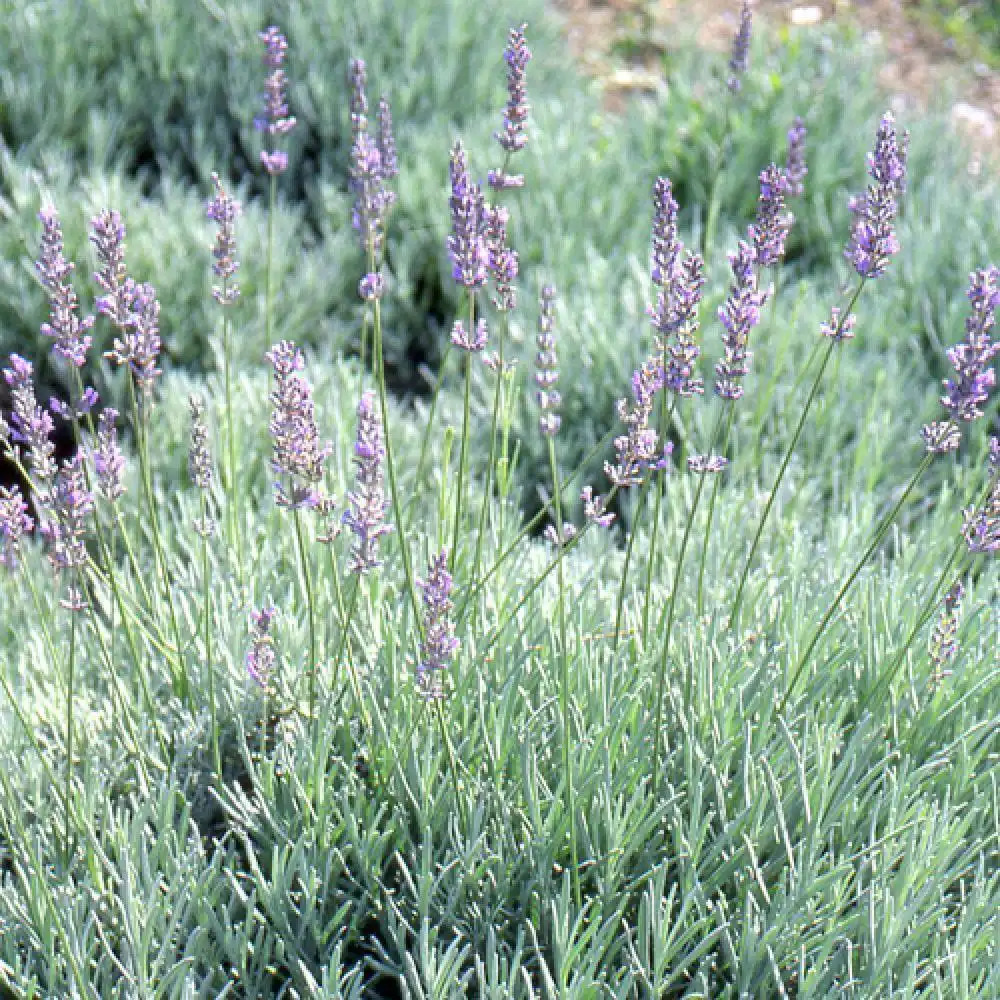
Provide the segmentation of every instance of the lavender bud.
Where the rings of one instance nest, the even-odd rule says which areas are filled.
[[[349,571],[360,574],[371,571],[381,565],[378,555],[378,539],[393,529],[384,522],[389,503],[385,491],[383,466],[387,455],[383,437],[383,430],[376,406],[374,392],[368,389],[362,394],[358,407],[358,424],[354,455],[356,470],[355,490],[348,494],[350,508],[343,516],[344,523],[356,534]]]
[[[522,150],[527,144],[525,127],[530,109],[526,97],[525,73],[527,64],[531,57],[531,53],[527,46],[525,36],[526,24],[522,24],[519,28],[510,29],[508,45],[503,55],[507,64],[507,83],[508,99],[503,119],[503,128],[493,136],[508,155]]]
[[[155,380],[162,372],[156,365],[161,347],[159,331],[159,314],[160,308],[153,285],[146,283],[139,284],[127,279],[124,292],[128,297],[128,321],[121,331],[122,335],[114,340],[113,349],[105,355],[119,365],[124,364],[128,366],[144,398],[148,398],[151,394]]]
[[[944,668],[954,659],[958,649],[957,636],[959,612],[964,593],[964,587],[960,581],[956,581],[949,590],[943,599],[941,613],[930,638],[928,652],[934,666],[929,678],[929,684],[933,687],[937,686],[952,672]]]
[[[302,353],[292,341],[281,341],[264,355],[271,364],[275,379],[275,387],[270,396],[273,409],[269,427],[272,440],[272,468],[278,476],[288,476],[288,490],[282,482],[274,482],[276,505],[295,509],[315,507],[320,499],[315,486],[323,479],[323,464],[332,449],[329,444],[321,443],[316,422],[312,386],[299,373],[305,365]]]
[[[957,450],[961,441],[961,432],[958,426],[950,421],[938,421],[924,425],[921,430],[921,435],[925,442],[926,451],[932,454],[943,454]]]
[[[460,645],[454,634],[455,628],[451,615],[453,605],[450,595],[454,584],[447,568],[448,553],[447,549],[442,549],[439,554],[430,561],[427,578],[417,581],[417,585],[423,592],[424,616],[424,634],[421,643],[421,656],[416,668],[416,682],[418,693],[427,701],[439,700],[445,697],[444,674],[448,669]]]
[[[0,417],[0,439],[3,443],[5,454],[12,457],[18,455],[17,446],[26,454],[28,471],[39,484],[47,484],[55,475],[54,447],[51,438],[54,427],[51,416],[37,403],[33,381],[33,366],[18,354],[10,354],[10,367],[3,370],[3,376],[10,390],[11,415],[8,421]]]
[[[688,470],[696,474],[716,474],[721,472],[728,466],[728,460],[724,457],[716,455],[695,455],[689,457],[687,461]]]
[[[384,95],[379,102],[377,121],[378,121],[377,146],[380,154],[383,180],[387,182],[395,178],[399,173],[397,153],[394,136],[390,104]]]
[[[580,498],[584,506],[584,513],[586,521],[607,529],[613,522],[615,518],[614,514],[606,511],[606,499],[594,493],[593,488],[588,485],[581,490]]]
[[[27,511],[27,506],[18,487],[0,487],[0,565],[13,572],[17,569],[20,563],[21,539],[33,529],[33,522]]]
[[[215,188],[215,196],[206,206],[206,217],[217,224],[217,233],[212,253],[214,258],[213,273],[221,279],[221,285],[213,286],[212,295],[220,305],[226,306],[232,304],[239,298],[240,292],[239,285],[233,280],[240,266],[236,256],[235,223],[241,212],[241,206],[239,202],[228,195],[217,173],[212,173],[211,177]]]
[[[754,250],[747,242],[740,241],[738,251],[729,257],[731,268],[735,279],[726,302],[719,310],[719,317],[725,330],[722,336],[724,347],[724,357],[715,367],[717,379],[714,391],[722,398],[735,401],[743,396],[743,388],[739,381],[748,374],[751,355],[747,347],[750,330],[760,321],[760,310],[767,298],[767,293],[758,291]]]
[[[367,132],[368,126],[367,75],[365,62],[360,59],[352,59],[348,66],[348,84],[350,88],[350,112],[352,128],[352,144],[357,141],[360,134]]]
[[[44,207],[37,215],[43,226],[41,247],[35,269],[48,296],[50,310],[49,321],[41,326],[41,333],[55,341],[53,350],[75,367],[82,367],[92,342],[90,331],[94,322],[93,315],[80,319],[77,314],[78,306],[76,294],[70,282],[73,266],[64,256],[63,236],[58,215],[53,207]]]
[[[989,474],[991,478],[990,492],[983,504],[979,508],[971,506],[963,510],[963,526],[962,533],[970,553],[981,553],[994,554],[1000,551],[1000,439],[992,437],[990,441],[990,451],[988,459]]]
[[[54,569],[60,572],[72,572],[86,565],[87,553],[84,540],[86,521],[94,508],[93,496],[86,488],[81,455],[78,451],[74,457],[61,466],[53,482],[53,488],[46,500],[44,518],[40,520],[41,533],[46,540],[49,560]],[[82,595],[75,586],[70,585],[67,597],[61,604],[72,611],[81,610],[84,606]]]
[[[618,399],[617,408],[619,417],[626,426],[627,433],[616,438],[614,442],[617,464],[605,463],[605,473],[611,482],[619,488],[625,488],[639,484],[645,471],[657,460],[658,438],[656,430],[649,423],[656,394],[664,385],[664,372],[657,356],[652,356],[632,376],[632,404],[624,399]]]
[[[561,537],[554,524],[548,524],[543,532],[543,536],[548,543],[556,548],[567,545],[577,536],[577,528],[570,522],[563,522]]]
[[[514,284],[519,272],[519,261],[518,254],[509,248],[507,228],[509,213],[506,208],[499,206],[486,206],[484,212],[484,235],[487,253],[487,265],[489,273],[494,283],[495,293],[492,299],[494,306],[501,312],[513,310],[516,306],[516,291]]]
[[[358,231],[362,250],[372,259],[377,259],[381,254],[384,237],[384,228],[390,200],[385,184],[381,154],[375,141],[366,133],[359,133],[352,148],[350,183],[351,189],[355,194],[355,201],[352,213],[352,225]]]
[[[856,317],[850,313],[842,316],[841,310],[834,306],[831,310],[831,318],[829,323],[821,324],[820,331],[821,335],[839,341],[848,340],[854,337],[854,330],[856,323]]]
[[[264,62],[269,71],[265,79],[265,93],[263,97],[263,114],[256,117],[254,123],[256,129],[268,136],[270,140],[286,135],[296,126],[296,119],[290,115],[286,97],[287,77],[282,67],[287,53],[287,40],[278,28],[272,25],[257,35],[265,45]],[[287,167],[287,154],[268,147],[260,153],[261,162],[268,173],[273,175],[283,172]]]
[[[757,265],[761,267],[774,266],[784,256],[786,239],[794,218],[785,208],[785,199],[787,187],[787,179],[782,169],[771,163],[759,176],[760,191],[755,222],[749,227],[748,236],[754,247]]]
[[[453,265],[453,277],[456,282],[469,289],[481,288],[486,282],[488,258],[485,237],[485,203],[480,187],[470,181],[466,155],[460,142],[456,142],[450,160],[452,230],[447,242],[448,251]]]
[[[900,249],[893,227],[898,210],[897,199],[904,189],[908,134],[904,133],[902,143],[897,138],[894,116],[886,111],[877,130],[875,149],[868,157],[868,167],[872,180],[863,197],[852,201],[853,223],[851,237],[845,252],[860,277],[876,278],[885,273],[891,258]]]
[[[266,606],[250,613],[251,646],[246,655],[245,663],[250,678],[262,688],[267,690],[276,660],[274,641],[270,633],[277,610],[274,606]]]
[[[386,291],[386,282],[383,274],[378,271],[366,273],[359,282],[358,291],[361,298],[366,301],[372,301],[382,298]]]
[[[118,411],[110,407],[106,407],[99,416],[97,442],[93,458],[98,489],[109,502],[115,503],[124,493],[125,458],[119,445],[116,427]]]
[[[470,334],[462,320],[455,320],[451,335],[451,343],[458,348],[470,352],[480,352],[484,350],[488,342],[488,327],[486,319],[481,317],[477,320],[474,333]]]
[[[787,132],[787,152],[785,169],[786,187],[787,194],[791,197],[800,197],[804,192],[804,182],[808,172],[805,157],[805,142],[807,134],[807,129],[801,117],[796,115],[792,128]]]
[[[90,241],[94,247],[99,269],[93,274],[93,281],[104,294],[96,299],[95,306],[99,314],[106,315],[115,327],[122,329],[128,325],[131,313],[130,285],[125,264],[125,249],[126,229],[121,216],[117,211],[104,210],[92,219]]]
[[[205,405],[201,397],[194,395],[189,397],[190,427],[188,466],[190,479],[199,489],[206,491],[211,488],[213,477],[212,459],[208,443],[208,431],[205,420]]]
[[[740,26],[734,38],[729,66],[731,73],[728,83],[729,89],[734,93],[740,92],[742,85],[742,78],[748,71],[752,25],[752,13],[750,0],[744,0],[741,12]]]

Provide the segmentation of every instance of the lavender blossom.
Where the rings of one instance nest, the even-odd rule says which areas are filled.
[[[271,629],[278,610],[273,606],[266,606],[250,613],[251,646],[245,657],[245,664],[250,678],[263,689],[268,689],[272,672],[276,661],[276,654]]]
[[[744,0],[741,11],[740,26],[734,38],[729,66],[731,73],[728,83],[729,89],[734,93],[738,93],[742,86],[742,78],[748,71],[752,25],[752,12],[750,0]]]
[[[470,180],[466,154],[460,142],[456,142],[451,155],[450,167],[451,189],[450,205],[452,218],[452,231],[446,244],[453,264],[453,277],[456,282],[469,289],[478,289],[486,283],[488,258],[485,236],[485,203],[480,187]]]
[[[864,278],[876,278],[885,273],[891,258],[900,248],[893,228],[898,209],[897,198],[904,190],[908,133],[904,133],[902,141],[898,141],[893,113],[886,111],[877,130],[875,148],[868,158],[868,169],[872,179],[863,197],[852,201],[853,223],[851,237],[845,253],[859,275]]]
[[[795,218],[784,206],[788,182],[784,171],[773,163],[759,174],[760,190],[755,221],[749,228],[748,237],[754,247],[757,265],[761,267],[773,266],[779,262],[784,255],[786,238]]]
[[[484,233],[487,255],[487,267],[495,289],[492,301],[499,312],[507,312],[516,308],[516,289],[514,284],[519,272],[519,255],[509,247],[507,227],[510,212],[504,207],[486,205],[484,211]]]
[[[446,548],[430,561],[427,578],[417,581],[417,585],[423,592],[424,616],[424,634],[421,643],[420,659],[416,667],[416,682],[418,693],[427,701],[441,700],[446,694],[443,676],[450,666],[460,644],[454,634],[455,626],[451,616],[453,604],[451,597],[453,582],[448,569],[448,552]]]
[[[43,228],[39,257],[34,268],[47,294],[50,308],[49,321],[42,325],[40,333],[55,340],[53,350],[78,369],[85,363],[87,353],[92,343],[90,332],[94,322],[93,315],[79,319],[77,297],[70,280],[74,266],[65,258],[62,231],[57,211],[51,207],[43,207],[38,216]]]
[[[286,97],[287,77],[282,67],[287,53],[287,40],[278,28],[272,25],[257,35],[265,46],[264,63],[269,72],[265,80],[264,108],[263,113],[255,118],[254,123],[256,129],[270,137],[271,142],[277,137],[288,135],[296,125],[296,119],[290,115]],[[260,160],[266,171],[273,176],[287,169],[287,154],[272,147],[261,151]]]
[[[205,420],[205,404],[201,397],[192,394],[189,398],[190,426],[188,465],[190,479],[199,489],[206,491],[210,489],[213,481],[213,470],[211,454],[208,443],[208,430]]]
[[[378,127],[377,134],[377,146],[380,154],[383,179],[386,183],[398,176],[399,172],[397,152],[396,148],[390,104],[386,96],[382,96],[379,102],[377,118]],[[391,200],[395,200],[395,196],[390,194]]]
[[[387,283],[383,274],[379,271],[367,272],[360,280],[358,287],[359,297],[365,301],[373,301],[382,298],[385,294],[387,287]]]
[[[387,454],[383,438],[383,429],[377,410],[374,391],[367,390],[362,394],[358,407],[358,424],[354,458],[356,469],[356,487],[348,496],[350,508],[344,515],[344,522],[356,535],[349,571],[361,574],[377,568],[381,563],[378,557],[378,541],[381,536],[390,532],[393,528],[384,522],[389,503],[385,492],[383,467]]]
[[[151,395],[155,380],[162,372],[156,367],[161,347],[159,328],[159,314],[160,308],[153,285],[146,283],[136,283],[129,280],[127,286],[129,297],[129,320],[121,331],[121,336],[114,340],[113,349],[105,355],[117,364],[128,366],[144,398],[148,399]]]
[[[595,495],[592,487],[588,485],[581,490],[580,498],[584,506],[584,515],[587,522],[603,528],[608,528],[613,522],[616,514],[606,511],[606,499],[599,495]]]
[[[348,66],[348,82],[351,94],[350,99],[350,112],[352,131],[352,146],[360,135],[367,132],[368,126],[367,74],[365,62],[360,59],[352,59]]]
[[[93,457],[97,485],[100,492],[109,502],[114,503],[125,493],[124,478],[126,465],[124,455],[119,445],[116,427],[118,411],[107,406],[99,415],[98,424],[97,443]]]
[[[213,172],[211,176],[216,195],[206,204],[206,217],[217,224],[217,232],[212,252],[214,260],[212,271],[221,281],[221,285],[213,285],[212,294],[216,301],[224,307],[236,302],[240,294],[239,284],[234,280],[240,266],[236,256],[235,223],[241,213],[241,204],[227,193],[218,174]]]
[[[751,355],[747,347],[750,330],[760,321],[760,310],[767,298],[767,292],[758,292],[754,249],[744,241],[740,241],[738,251],[729,257],[732,271],[735,279],[726,302],[719,310],[719,317],[724,329],[723,337],[724,357],[715,367],[716,377],[715,392],[722,398],[735,401],[743,396],[743,388],[739,381],[748,374]]]
[[[929,678],[930,685],[935,688],[952,672],[945,668],[954,658],[958,650],[957,636],[960,607],[964,594],[964,588],[961,581],[956,581],[944,597],[940,616],[931,635],[928,647],[928,651],[934,667]]]
[[[801,197],[804,192],[804,182],[808,172],[805,157],[805,142],[807,134],[807,129],[801,116],[796,116],[792,127],[787,134],[787,151],[785,168],[786,186],[786,191],[789,197]]]
[[[132,285],[128,277],[125,262],[126,228],[119,212],[105,209],[92,219],[90,241],[95,249],[99,269],[93,275],[94,282],[104,294],[98,297],[94,305],[99,313],[106,316],[119,329],[126,327],[130,321]]]
[[[672,183],[668,178],[660,176],[654,181],[653,194],[654,213],[652,229],[651,276],[653,284],[660,289],[669,287],[677,274],[684,245],[678,238],[677,218],[679,207],[672,194]]]
[[[381,154],[375,141],[367,133],[363,132],[358,135],[352,148],[351,167],[351,188],[355,194],[355,201],[352,212],[352,226],[358,231],[362,250],[372,259],[378,259],[381,254],[384,237],[384,227],[391,200],[385,181]]]
[[[936,421],[924,425],[921,430],[921,435],[924,440],[926,451],[932,454],[944,454],[957,450],[961,442],[961,432],[958,426],[951,421]]]
[[[1000,343],[991,342],[990,333],[994,325],[996,309],[1000,302],[1000,270],[992,267],[972,273],[967,297],[971,303],[971,313],[966,322],[966,339],[946,353],[957,374],[956,378],[944,381],[946,392],[941,401],[954,421],[971,421],[983,416],[983,407],[996,380],[991,360],[1000,352]]]
[[[13,572],[17,569],[20,563],[21,539],[33,529],[33,521],[27,512],[28,508],[18,487],[0,487],[0,565]]]
[[[696,474],[716,474],[722,472],[728,465],[728,459],[722,456],[716,455],[693,455],[688,458],[687,462],[688,470]]]
[[[541,290],[538,326],[535,381],[537,386],[536,401],[540,409],[539,424],[540,433],[546,437],[552,437],[560,430],[561,418],[557,412],[561,402],[561,397],[556,387],[559,376],[555,337],[553,333],[555,290],[552,286],[546,285]]]
[[[551,545],[556,548],[568,545],[576,536],[578,532],[576,526],[571,522],[564,520],[561,535],[554,524],[548,524],[543,531],[543,538]]]
[[[15,446],[20,446],[26,456],[28,471],[44,493],[44,485],[51,481],[56,473],[56,464],[53,457],[54,447],[51,438],[54,427],[52,419],[48,412],[38,405],[33,382],[33,366],[18,354],[10,354],[10,367],[3,370],[3,376],[10,390],[11,412],[9,421],[0,416],[0,442],[4,443],[4,453],[13,458],[20,454]]]
[[[531,58],[531,52],[527,46],[525,36],[526,24],[522,24],[520,28],[510,29],[508,45],[504,54],[507,65],[507,81],[508,99],[504,114],[502,130],[493,135],[508,157],[512,154],[523,150],[527,143],[525,127],[530,109],[526,96],[525,76],[527,63]],[[499,190],[523,187],[524,175],[511,175],[502,169],[489,171],[488,182],[493,189]]]
[[[455,320],[451,335],[451,343],[459,349],[475,353],[483,351],[487,345],[489,332],[487,322],[483,316],[477,320],[474,331],[470,333],[461,319]]]
[[[87,520],[94,508],[93,496],[86,486],[81,452],[77,452],[73,457],[62,465],[56,475],[51,492],[46,498],[46,509],[40,521],[41,532],[47,543],[47,554],[52,567],[59,572],[74,573],[87,563],[87,552],[84,539]],[[70,583],[66,599],[60,602],[67,609],[77,611],[85,607],[83,596],[75,584]]]
[[[605,473],[610,481],[620,489],[640,484],[644,471],[654,463],[659,463],[657,431],[649,423],[656,394],[664,385],[663,368],[656,356],[646,360],[641,368],[634,372],[632,379],[632,405],[625,399],[618,400],[617,409],[619,417],[626,426],[627,433],[618,437],[614,441],[617,464],[605,463]]]
[[[287,477],[287,484],[278,481],[274,482],[275,500],[278,506],[296,509],[315,507],[320,499],[316,486],[323,479],[323,464],[332,449],[330,445],[321,442],[315,416],[312,386],[298,373],[304,368],[304,357],[292,341],[281,341],[266,352],[265,357],[272,365],[275,382],[270,398],[273,408],[269,426],[272,443],[272,468],[277,475]]]
[[[821,335],[839,341],[853,339],[856,322],[856,318],[851,312],[842,317],[842,311],[837,307],[832,307],[830,322],[821,324],[820,331]]]

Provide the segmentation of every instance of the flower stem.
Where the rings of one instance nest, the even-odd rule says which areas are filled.
[[[294,507],[293,516],[297,547],[307,605],[309,637],[308,697],[309,701],[309,716],[315,726],[316,721],[317,679],[318,674],[315,607],[311,572],[302,529],[300,508]]]
[[[463,421],[459,462],[451,552],[453,565],[458,563],[458,550],[461,519],[464,502],[465,476],[468,459],[468,443],[470,431],[471,356],[471,352],[466,351],[465,363]],[[470,336],[474,336],[475,324],[475,292],[469,290],[469,324]]]

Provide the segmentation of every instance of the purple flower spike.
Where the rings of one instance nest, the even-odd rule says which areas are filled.
[[[262,688],[267,690],[276,660],[276,654],[271,629],[278,610],[273,606],[266,606],[250,613],[251,646],[246,655],[245,662],[248,673],[252,680]]]
[[[193,395],[189,397],[190,427],[189,452],[188,468],[191,480],[201,491],[210,489],[213,478],[213,471],[211,455],[208,443],[208,430],[205,420],[205,403],[199,396]]]
[[[991,342],[990,333],[995,323],[996,308],[1000,303],[1000,270],[992,267],[972,273],[968,294],[972,312],[966,322],[966,340],[946,352],[957,377],[944,382],[946,393],[941,400],[952,420],[968,422],[983,416],[983,408],[995,383],[995,373],[991,364],[993,359],[1000,351],[1000,343]]]
[[[350,508],[344,515],[344,522],[356,535],[350,566],[350,572],[362,574],[377,568],[381,563],[378,557],[378,539],[393,528],[384,522],[389,503],[384,486],[384,463],[387,455],[383,437],[383,429],[377,410],[374,391],[366,390],[361,397],[358,408],[358,424],[354,460],[356,471],[355,489],[348,496]]]
[[[749,227],[748,238],[753,244],[758,267],[766,267],[776,265],[784,255],[786,238],[795,218],[785,209],[785,198],[788,186],[787,178],[783,170],[772,163],[759,175],[760,191],[755,222]]]
[[[255,128],[269,137],[271,141],[292,131],[296,124],[296,119],[290,115],[286,97],[287,77],[282,67],[287,53],[287,39],[276,26],[271,26],[257,36],[265,45],[264,63],[269,71],[265,80],[264,111],[254,121]],[[273,175],[283,172],[287,167],[287,155],[272,148],[261,151],[261,161],[266,171]]]
[[[447,241],[448,251],[452,261],[454,281],[467,288],[474,289],[482,287],[486,283],[488,258],[485,235],[485,203],[480,187],[470,181],[466,154],[460,142],[456,142],[450,160],[452,232]]]
[[[673,197],[671,181],[665,177],[658,177],[654,183],[653,193],[654,215],[652,229],[651,276],[653,284],[660,289],[669,287],[678,272],[683,246],[678,237],[677,220],[679,205]]]
[[[236,302],[240,294],[239,286],[234,279],[240,266],[236,256],[235,223],[241,213],[241,206],[239,202],[228,195],[217,173],[213,173],[211,177],[215,190],[215,197],[206,205],[206,217],[217,224],[216,239],[213,248],[213,272],[221,281],[221,285],[213,286],[212,295],[220,305],[227,306]]]
[[[424,615],[424,636],[421,643],[421,656],[416,668],[416,682],[418,693],[427,701],[436,701],[444,698],[446,693],[443,676],[451,664],[460,644],[454,634],[455,628],[451,615],[453,605],[451,597],[453,582],[447,567],[448,549],[442,549],[438,555],[430,560],[427,578],[416,582],[423,593]]]
[[[351,91],[350,104],[350,111],[353,141],[356,141],[359,135],[367,132],[368,126],[367,74],[365,62],[360,59],[351,59],[348,68],[348,83]]]
[[[488,343],[489,331],[485,318],[481,317],[476,322],[475,330],[471,335],[462,320],[455,320],[451,335],[451,343],[459,349],[475,353],[483,351]]]
[[[125,264],[125,250],[126,228],[119,212],[106,209],[92,219],[90,241],[94,247],[99,269],[93,274],[93,281],[103,293],[95,302],[98,313],[107,316],[114,326],[121,329],[128,325],[131,314],[131,286]]]
[[[766,300],[768,293],[758,291],[754,249],[747,243],[741,240],[737,253],[730,255],[731,268],[735,279],[728,298],[718,312],[723,328],[724,357],[715,367],[716,377],[715,392],[722,398],[736,401],[743,395],[743,388],[739,381],[748,374],[751,355],[747,347],[750,330],[759,322],[761,308]]]
[[[390,200],[384,181],[382,158],[376,142],[365,132],[359,134],[352,149],[351,179],[350,184],[355,196],[352,218],[353,227],[358,231],[362,250],[373,259],[378,259],[382,250],[385,220],[390,204]]]
[[[808,172],[805,157],[805,142],[807,134],[807,129],[801,117],[797,116],[794,121],[792,128],[787,132],[787,152],[785,170],[785,174],[787,182],[787,193],[789,197],[800,197],[804,192],[804,182]]]
[[[87,490],[81,455],[78,451],[73,458],[63,464],[56,475],[51,493],[46,499],[46,510],[40,522],[41,533],[46,540],[50,564],[59,572],[77,571],[87,563],[87,553],[84,538],[87,519],[94,509],[93,495]],[[80,610],[85,606],[82,595],[71,583],[66,599],[60,603],[69,610]]]
[[[296,509],[316,507],[320,498],[315,486],[323,479],[323,463],[332,450],[330,445],[321,443],[315,416],[312,386],[299,374],[304,366],[302,352],[290,341],[281,341],[265,354],[273,369],[275,385],[270,397],[273,408],[269,426],[273,449],[272,468],[277,475],[287,477],[288,483],[274,482],[275,500],[278,506]]]
[[[397,177],[399,172],[397,152],[395,143],[390,105],[388,99],[384,96],[380,99],[377,119],[378,123],[377,144],[381,159],[383,181],[387,182]]]
[[[991,483],[990,493],[981,507],[967,507],[963,512],[964,522],[962,532],[970,553],[995,554],[1000,551],[1000,439],[992,437],[990,441],[990,451],[988,459],[988,466]]]
[[[493,135],[508,157],[524,148],[527,143],[526,124],[530,109],[526,96],[525,76],[527,63],[532,58],[525,39],[526,23],[517,28],[510,30],[508,44],[504,54],[507,65],[507,83],[508,99],[503,118],[503,128]],[[523,187],[524,183],[523,175],[508,174],[503,170],[491,170],[488,174],[488,182],[493,189],[500,190]]]
[[[154,287],[147,283],[138,284],[129,280],[127,284],[129,318],[120,337],[115,339],[112,350],[105,355],[119,365],[124,364],[128,366],[144,398],[148,399],[151,395],[155,379],[162,373],[157,364],[161,346],[159,327],[159,314],[160,308]]]
[[[641,368],[634,372],[632,379],[632,405],[625,399],[618,400],[617,409],[619,417],[626,426],[627,433],[616,438],[614,442],[617,464],[605,463],[605,473],[610,481],[619,488],[627,488],[639,484],[645,471],[658,460],[658,434],[649,424],[656,394],[664,386],[664,371],[656,356],[648,359]]]
[[[561,397],[556,387],[559,376],[555,336],[553,332],[554,320],[554,305],[556,293],[554,287],[546,285],[541,290],[538,326],[535,381],[537,386],[536,399],[540,411],[539,422],[540,433],[545,437],[554,437],[561,425],[561,418],[557,411],[561,403]]]
[[[3,370],[3,376],[10,390],[11,413],[9,421],[0,416],[0,441],[3,445],[5,454],[12,456],[18,454],[17,445],[26,456],[28,470],[38,485],[43,486],[51,481],[56,473],[56,464],[54,460],[54,446],[51,440],[54,424],[48,412],[38,405],[33,382],[33,366],[18,354],[10,354],[10,367]]]
[[[27,511],[27,507],[18,486],[0,487],[0,565],[13,572],[17,569],[20,563],[21,539],[33,529],[33,522]]]
[[[856,318],[851,312],[842,317],[842,311],[837,307],[832,307],[830,322],[821,324],[820,331],[821,335],[839,341],[848,340],[854,337],[854,330],[856,323]]]
[[[97,445],[93,457],[97,484],[101,493],[109,502],[114,503],[124,494],[125,457],[119,445],[116,427],[117,411],[108,406],[99,414],[98,423]]]
[[[94,322],[93,315],[79,319],[77,297],[70,280],[74,266],[65,258],[62,231],[58,215],[53,207],[43,207],[38,216],[43,228],[39,257],[35,265],[36,272],[48,295],[50,310],[49,321],[42,325],[41,333],[55,341],[53,350],[76,368],[82,367],[92,342],[90,331]]]
[[[898,209],[897,198],[904,191],[908,134],[904,132],[901,142],[897,137],[894,117],[890,111],[885,113],[877,131],[875,148],[868,158],[868,167],[872,180],[863,197],[852,200],[851,209],[854,216],[851,238],[845,252],[860,277],[876,278],[885,273],[891,258],[900,248],[893,228]]]
[[[494,306],[501,312],[512,311],[516,306],[516,289],[514,284],[519,272],[519,261],[518,254],[508,246],[507,226],[509,218],[509,211],[501,206],[486,206],[484,213],[484,226],[488,263],[488,270],[494,285],[495,293],[492,298]]]
[[[385,294],[386,290],[386,280],[380,271],[366,273],[359,282],[359,296],[366,301],[373,301],[377,299],[381,299]]]
[[[613,522],[616,514],[606,511],[606,499],[599,495],[595,495],[592,487],[588,485],[581,490],[580,498],[584,506],[584,513],[586,521],[607,529]]]
[[[930,638],[928,650],[933,666],[928,682],[932,688],[936,687],[952,672],[946,667],[955,657],[958,651],[957,636],[961,603],[964,596],[964,588],[960,580],[956,580],[943,599],[941,613]]]
[[[752,12],[750,0],[744,0],[741,12],[740,26],[734,38],[729,66],[731,73],[728,83],[729,89],[734,93],[738,93],[742,86],[742,78],[748,70],[752,27]]]

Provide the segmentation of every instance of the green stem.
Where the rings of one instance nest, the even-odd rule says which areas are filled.
[[[273,320],[272,316],[273,296],[273,260],[274,238],[274,220],[276,208],[277,175],[269,174],[269,196],[267,238],[266,264],[265,307],[265,324],[266,342],[269,349],[272,343]]]
[[[615,623],[612,640],[612,652],[617,651],[619,641],[622,635],[622,628],[625,600],[630,578],[630,567],[638,526],[639,514],[645,502],[646,494],[654,476],[650,474],[641,484],[633,512],[633,521],[626,544],[625,555],[619,585],[616,607]],[[647,588],[646,602],[647,607],[649,602],[649,593]],[[647,569],[651,564],[651,559],[647,564]],[[655,519],[653,534],[655,538]],[[657,513],[659,508],[657,501]]]
[[[301,522],[301,510],[297,507],[293,507],[293,518],[297,547],[307,605],[309,636],[309,656],[308,681],[309,715],[314,726],[316,722],[317,679],[318,671],[316,633],[315,604],[310,566],[305,546]]]
[[[64,793],[64,841],[63,845],[65,864],[68,870],[71,854],[71,809],[70,805],[72,790],[74,715],[76,632],[76,616],[78,612],[75,608],[70,608],[70,633],[67,663],[66,730],[66,751]],[[76,603],[72,599],[70,603]]]
[[[470,429],[471,355],[467,350],[465,360],[463,422],[460,451],[451,552],[453,567],[458,563],[458,548],[464,499],[465,477],[468,460],[468,442]],[[475,292],[469,289],[469,337],[473,337],[475,333]]]
[[[235,426],[232,397],[231,325],[227,311],[223,317],[223,348],[224,388],[226,412],[227,490],[228,498],[227,506],[230,549],[236,551],[237,569],[237,580],[241,590],[244,582],[243,548],[241,534],[240,490],[237,481]]]
[[[210,707],[210,721],[212,729],[212,746],[213,762],[218,780],[222,782],[222,766],[219,742],[219,732],[215,680],[215,668],[212,651],[211,578],[208,545],[208,508],[204,491],[200,490],[201,547],[204,607],[203,613],[204,617],[205,664],[208,677],[208,688]]]
[[[704,606],[703,599],[704,580],[708,550],[710,542],[715,506],[720,486],[720,476],[715,475],[710,498],[706,524],[703,537],[697,584],[697,615],[702,615]],[[726,400],[726,422],[721,452],[724,456],[728,451],[735,411],[734,400]]]
[[[456,759],[452,742],[446,725],[442,701],[439,699],[435,701],[436,714],[442,739],[446,748],[446,752],[454,786],[456,799],[463,829],[463,833],[467,834],[469,830],[468,812],[466,802],[461,790]]]
[[[933,453],[927,453],[920,464],[898,500],[891,510],[880,522],[862,556],[856,563],[824,614],[812,636],[794,671],[778,710],[779,714],[783,714],[797,682],[808,662],[809,658],[830,621],[839,608],[841,602],[851,588],[912,492],[919,480],[930,465],[934,457]]]

